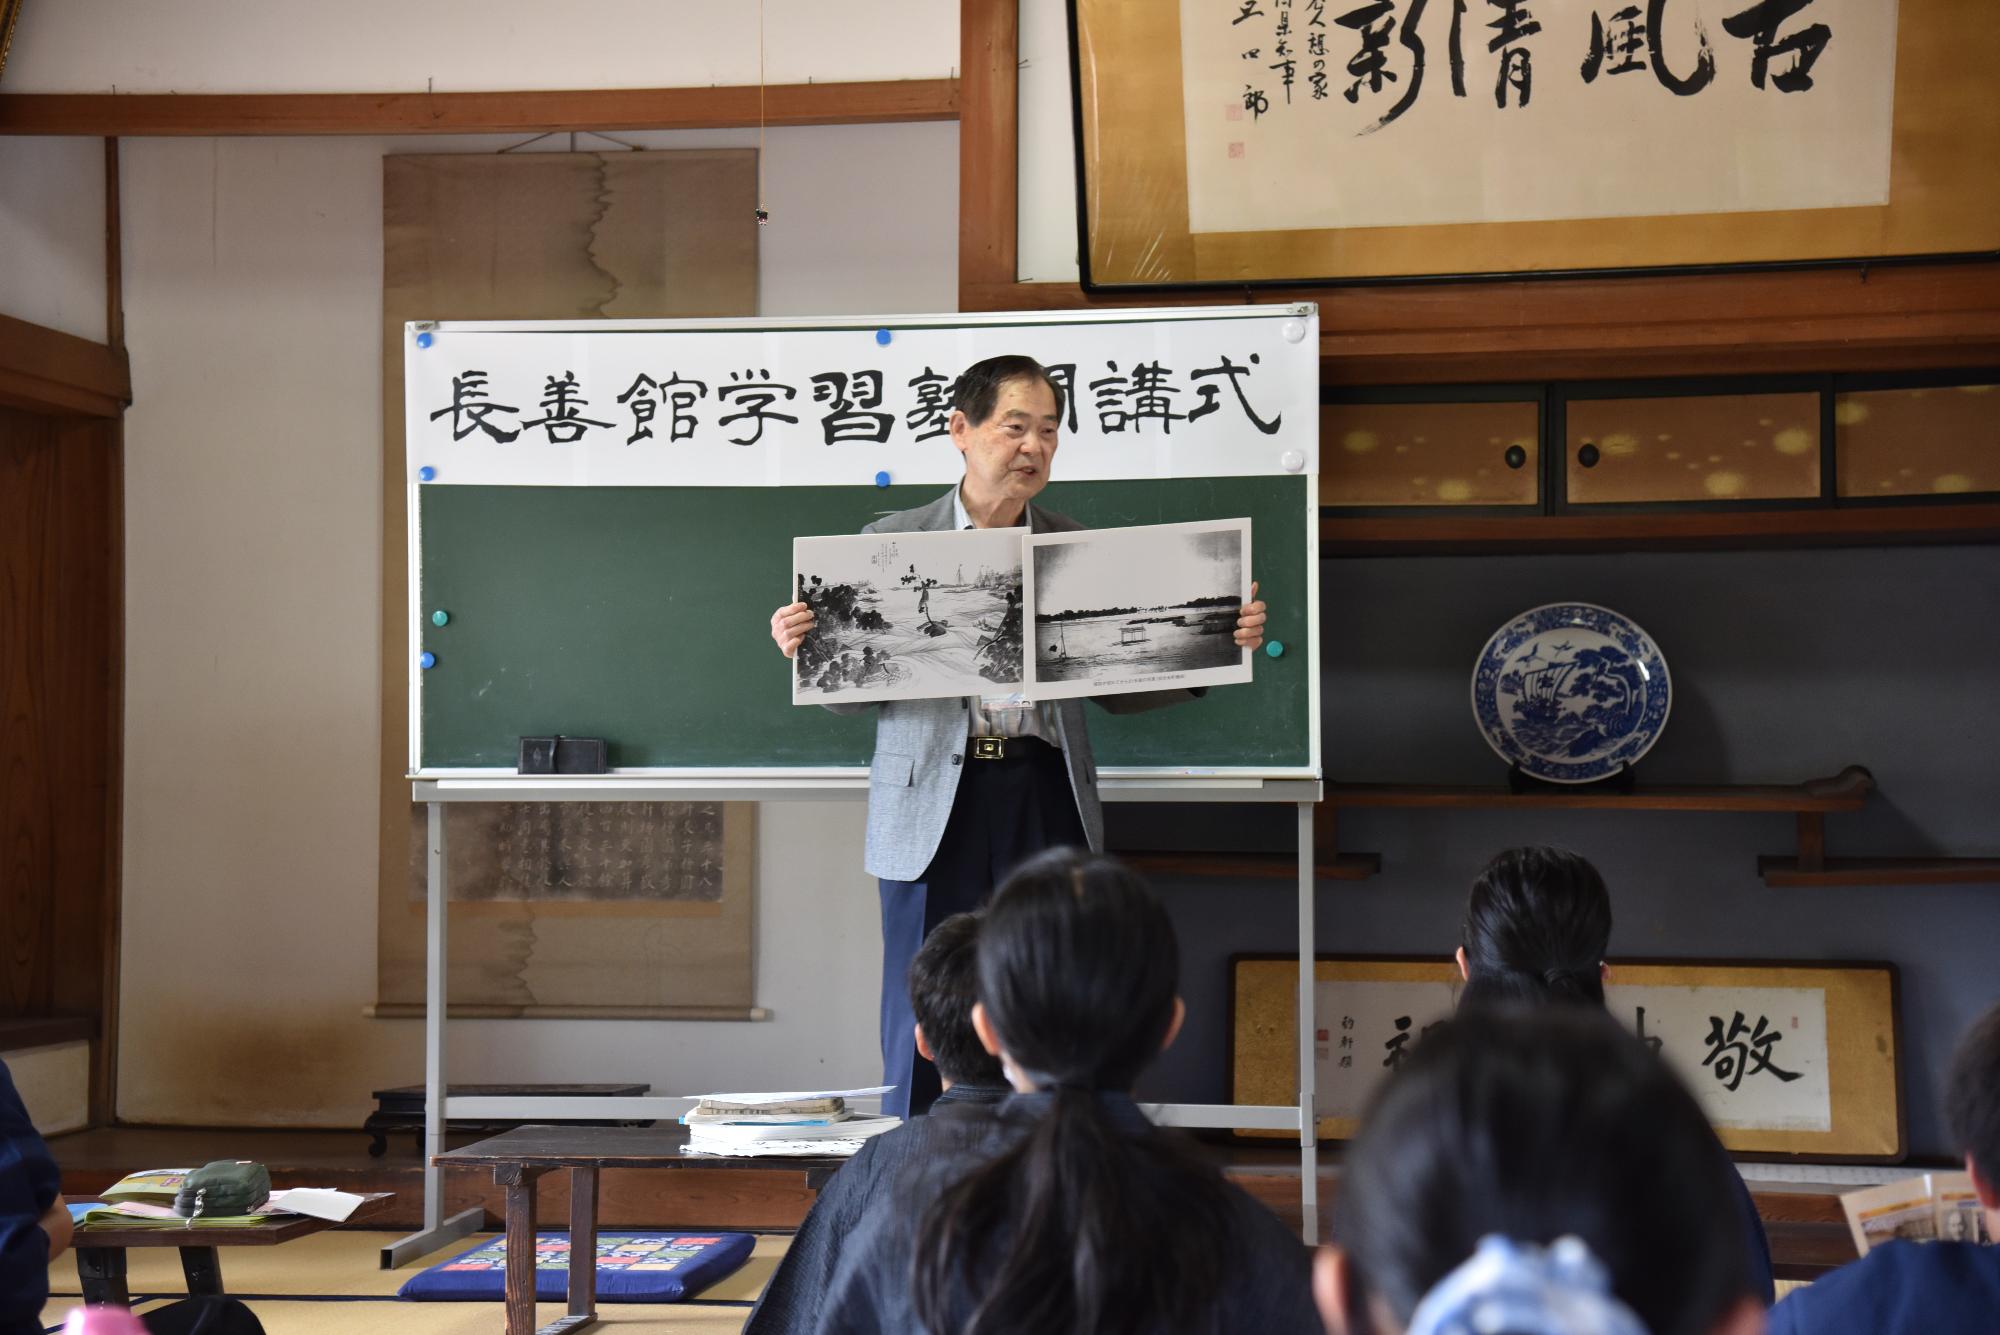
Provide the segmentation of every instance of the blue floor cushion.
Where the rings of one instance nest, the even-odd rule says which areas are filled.
[[[605,1303],[671,1303],[691,1296],[741,1268],[752,1252],[755,1238],[747,1233],[647,1233],[600,1234],[597,1241],[597,1295]],[[399,1291],[400,1298],[421,1300],[497,1300],[503,1298],[506,1249],[504,1238],[496,1238],[414,1275]],[[536,1239],[536,1299],[559,1302],[567,1296],[569,1241],[567,1233],[542,1233]]]

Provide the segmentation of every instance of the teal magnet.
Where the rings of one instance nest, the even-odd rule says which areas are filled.
[[[433,612],[431,619],[433,625],[440,627],[447,625],[450,619],[449,613],[442,608]]]
[[[1275,640],[1271,640],[1266,644],[1265,651],[1270,658],[1280,658],[1284,652],[1284,646],[1282,642]]]
[[[427,650],[420,655],[419,660],[420,667],[427,670],[435,666],[436,662],[436,656]]]

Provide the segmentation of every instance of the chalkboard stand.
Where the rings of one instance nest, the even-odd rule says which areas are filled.
[[[444,812],[448,802],[518,802],[867,800],[866,770],[718,771],[700,777],[618,773],[586,776],[518,775],[502,770],[413,775],[413,798],[427,809],[426,983],[425,990],[425,1189],[423,1229],[381,1249],[382,1268],[395,1268],[481,1228],[484,1212],[475,1208],[444,1218],[441,1155],[447,1119],[509,1120],[538,1122],[677,1118],[692,1106],[686,1098],[616,1096],[448,1096],[445,1069],[447,886]],[[1105,801],[1236,803],[1287,803],[1295,806],[1299,950],[1299,1016],[1314,1014],[1314,811],[1324,789],[1319,779],[1140,771],[1123,772],[1100,770],[1100,792]],[[1295,1131],[1300,1137],[1302,1228],[1307,1244],[1318,1241],[1314,1027],[1302,1022],[1298,1027],[1298,1101],[1296,1105],[1161,1104],[1141,1105],[1155,1124],[1180,1127]]]

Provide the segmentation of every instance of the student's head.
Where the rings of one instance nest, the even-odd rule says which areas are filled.
[[[1142,1070],[1172,1039],[1180,1023],[1177,937],[1161,903],[1140,877],[1115,859],[1064,847],[1043,853],[1020,865],[1000,887],[984,914],[979,940],[979,1003],[974,1018],[981,1035],[1007,1062],[1017,1087],[1128,1092]]]
[[[1494,1006],[1467,1009],[1431,1032],[1373,1098],[1346,1159],[1333,1227],[1337,1248],[1321,1257],[1317,1288],[1329,1329],[1349,1335],[1390,1335],[1407,1330],[1432,1290],[1418,1330],[1429,1331],[1440,1308],[1454,1310],[1470,1329],[1487,1329],[1466,1306],[1493,1282],[1478,1265],[1455,1275],[1490,1236],[1504,1239],[1534,1266],[1535,1252],[1569,1236],[1581,1239],[1608,1281],[1608,1291],[1654,1335],[1699,1335],[1761,1329],[1761,1309],[1751,1296],[1743,1225],[1725,1164],[1698,1104],[1663,1063],[1604,1014],[1581,1007]],[[1493,1328],[1572,1332],[1571,1326],[1529,1324]],[[1618,1327],[1607,1321],[1575,1327],[1573,1335]]]
[[[1462,934],[1461,963],[1468,981],[1461,1003],[1573,1001],[1602,1007],[1604,961],[1612,927],[1610,900],[1602,877],[1586,859],[1566,849],[1538,846],[1507,849],[1494,857],[1475,880],[1468,901]]]
[[[1991,1215],[2000,1211],[2000,1003],[1987,1010],[1962,1037],[1954,1053],[1946,1090],[1946,1115],[1955,1144],[1966,1157],[1968,1173],[1973,1176],[1981,1203]],[[1993,1223],[2000,1228],[2000,1217]]]
[[[1030,1331],[1137,1331],[1210,1328],[1223,1280],[1224,1239],[1235,1225],[1228,1193],[1215,1169],[1145,1123],[1122,1097],[1143,1068],[1174,1036],[1180,1020],[1177,937],[1161,903],[1137,875],[1110,858],[1064,848],[1028,860],[997,891],[980,922],[978,1024],[982,1039],[1005,1056],[1015,1087],[1036,1092],[1009,1105],[1004,1115],[1033,1121],[1012,1146],[939,1196],[919,1220],[913,1299],[925,1329],[982,1335]]]
[[[943,1083],[997,1086],[1004,1083],[998,1060],[981,1046],[970,1017],[976,1000],[977,952],[980,914],[962,913],[946,918],[933,929],[911,962],[908,974],[908,989],[916,1026],[917,1049],[936,1065]]]
[[[1042,365],[1028,356],[1009,355],[989,358],[965,369],[954,386],[948,429],[954,445],[962,452],[969,486],[984,500],[1026,502],[1047,484],[1064,405],[1062,392]]]

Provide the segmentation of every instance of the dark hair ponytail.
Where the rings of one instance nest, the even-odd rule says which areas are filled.
[[[1462,936],[1469,980],[1461,1004],[1572,1002],[1602,1007],[1605,1002],[1601,971],[1612,928],[1610,900],[1602,877],[1588,861],[1576,853],[1553,847],[1524,847],[1505,850],[1491,860],[1474,883],[1468,901]]]
[[[1744,1225],[1727,1168],[1697,1102],[1666,1065],[1601,1011],[1545,1006],[1468,1008],[1427,1034],[1395,1074],[1376,1091],[1345,1161],[1332,1231],[1352,1263],[1347,1305],[1351,1329],[1372,1331],[1371,1303],[1379,1303],[1404,1326],[1425,1294],[1468,1259],[1487,1234],[1545,1246],[1566,1235],[1580,1236],[1607,1273],[1614,1293],[1657,1335],[1702,1335],[1751,1290]]]
[[[998,891],[982,922],[979,947],[979,997],[1014,1066],[1049,1095],[1050,1107],[1020,1143],[946,1192],[926,1210],[919,1226],[913,1278],[914,1309],[927,1330],[982,1335],[1019,1332],[1127,1332],[1221,1328],[1216,1300],[1225,1278],[1223,1242],[1232,1231],[1230,1199],[1218,1173],[1164,1134],[1119,1126],[1101,1095],[1126,1092],[1163,1045],[1174,1015],[1178,983],[1178,944],[1164,908],[1141,879],[1111,858],[1059,848],[1022,864]]]

